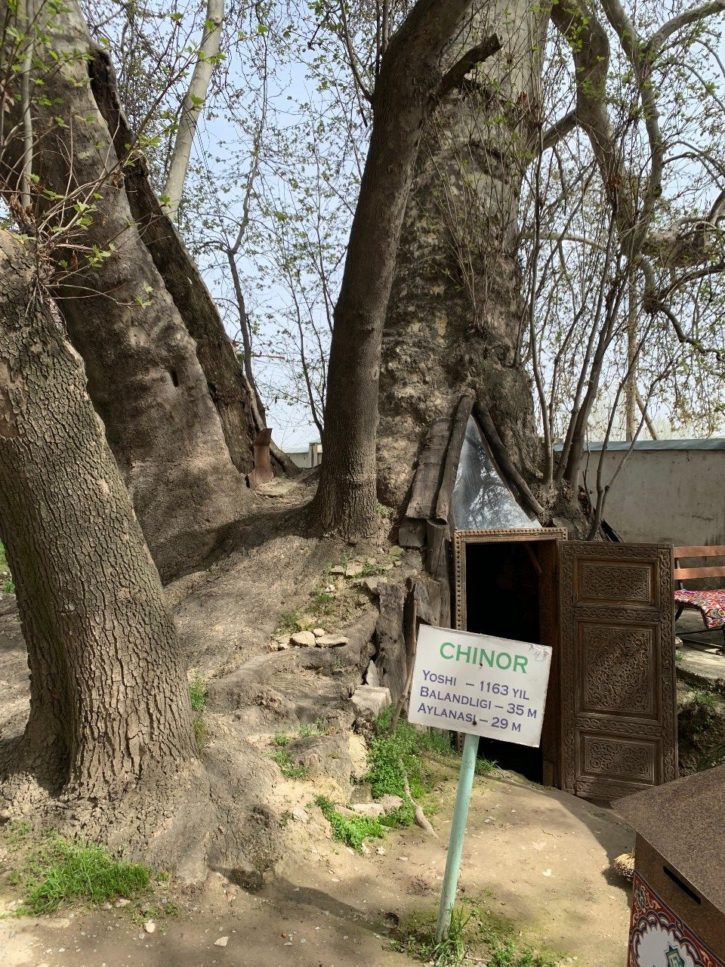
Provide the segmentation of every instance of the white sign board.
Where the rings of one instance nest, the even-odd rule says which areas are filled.
[[[413,723],[478,735],[533,747],[540,745],[552,650],[548,646],[421,625],[418,634],[417,649],[409,705],[408,720]]]

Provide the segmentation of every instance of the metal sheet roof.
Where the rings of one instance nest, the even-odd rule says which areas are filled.
[[[635,442],[633,449],[637,451],[673,451],[682,450],[686,451],[725,450],[725,437],[712,437],[714,438],[698,439],[640,440]],[[608,451],[618,452],[627,451],[632,444],[625,441],[609,441],[606,447]],[[590,442],[586,448],[591,452],[598,452],[602,450],[603,442]],[[559,443],[554,446],[555,451],[561,451],[563,445]]]

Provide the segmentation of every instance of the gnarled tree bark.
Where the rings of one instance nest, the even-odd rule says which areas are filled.
[[[440,99],[445,82],[441,59],[470,5],[470,0],[419,0],[385,51],[373,98],[373,128],[351,233],[340,294],[335,308],[324,423],[324,458],[313,513],[320,528],[354,540],[370,531],[376,518],[376,435],[378,420],[378,393],[382,331],[391,288],[403,218],[423,128]],[[497,52],[498,40],[492,36],[479,52],[478,60]]]
[[[110,799],[145,781],[172,773],[195,753],[187,686],[173,622],[166,608],[161,585],[100,422],[87,395],[82,362],[65,337],[42,292],[30,248],[8,232],[0,231],[0,524],[16,586],[31,675],[31,711],[23,741],[24,762],[44,780],[83,798]]]
[[[245,502],[245,485],[231,462],[223,433],[194,344],[178,308],[143,241],[129,205],[120,164],[109,129],[93,98],[87,65],[94,51],[77,4],[71,3],[56,10],[48,4],[39,15],[43,43],[36,41],[35,78],[44,94],[33,103],[33,124],[37,149],[32,168],[36,179],[35,224],[57,269],[53,289],[74,345],[84,358],[92,401],[105,423],[108,439],[130,492],[139,520],[162,576],[168,577],[200,562],[213,545],[220,530],[240,516]],[[1,148],[0,172],[6,188],[12,189],[23,147],[21,138],[7,139]],[[8,15],[8,5],[0,2],[0,13]]]
[[[383,336],[378,444],[378,485],[381,502],[400,510],[412,480],[414,466],[428,429],[439,419],[449,417],[462,393],[471,390],[492,420],[514,466],[528,483],[535,481],[540,458],[531,387],[520,353],[526,313],[521,266],[517,258],[517,209],[524,173],[536,149],[540,77],[547,18],[546,4],[533,11],[529,3],[500,2],[480,4],[466,34],[456,40],[456,47],[469,46],[495,30],[502,43],[499,55],[462,77],[427,124],[417,161],[414,181],[408,201]]]

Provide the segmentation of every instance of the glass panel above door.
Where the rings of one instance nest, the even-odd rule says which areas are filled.
[[[470,417],[467,424],[465,436],[461,451],[453,494],[453,513],[456,530],[490,530],[540,527],[535,517],[530,517],[520,506],[496,469],[475,419]]]

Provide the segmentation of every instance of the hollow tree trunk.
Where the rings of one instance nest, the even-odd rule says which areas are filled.
[[[108,799],[143,781],[168,774],[193,754],[194,741],[186,682],[172,619],[165,607],[161,585],[100,422],[87,395],[82,362],[65,338],[40,290],[30,249],[7,232],[0,231],[0,524],[16,586],[31,675],[31,710],[23,744],[29,765],[57,786],[69,786],[75,795]]]
[[[105,424],[109,442],[128,487],[143,530],[163,577],[197,564],[211,548],[219,530],[240,516],[246,494],[243,482],[233,466],[192,338],[140,235],[129,206],[122,173],[109,131],[93,97],[87,68],[93,49],[76,3],[56,8],[48,4],[42,8],[42,28],[35,45],[35,79],[43,93],[32,105],[36,150],[32,171],[37,178],[36,218],[47,218],[54,233],[46,249],[57,270],[53,289],[74,345],[84,358],[91,397]],[[2,175],[6,186],[12,187],[14,158],[23,142],[10,140],[2,146]],[[85,218],[79,223],[79,205],[89,205]],[[8,6],[0,0],[0,14]]]
[[[502,44],[501,52],[469,74],[457,90],[451,92],[428,123],[418,155],[414,184],[408,200],[383,338],[380,384],[380,423],[378,435],[379,496],[383,503],[400,510],[410,485],[416,458],[428,429],[437,418],[450,416],[463,391],[471,388],[488,411],[513,462],[529,483],[535,475],[539,454],[530,383],[519,357],[522,327],[526,326],[521,267],[517,259],[517,209],[524,171],[534,151],[542,53],[547,11],[532,12],[530,3],[500,1],[480,6],[471,30],[480,37],[495,31]]]
[[[378,416],[378,394],[382,329],[390,292],[402,223],[423,127],[438,102],[444,78],[440,59],[471,3],[464,0],[419,0],[385,51],[373,99],[373,129],[349,242],[340,294],[335,309],[328,378],[323,440],[324,456],[313,512],[321,528],[352,540],[368,533],[374,525],[376,506],[376,460],[375,445]],[[494,53],[497,48],[493,42],[481,57]]]

